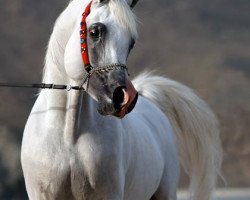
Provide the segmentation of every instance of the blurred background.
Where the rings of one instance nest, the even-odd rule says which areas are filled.
[[[221,136],[224,152],[224,159],[222,170],[227,184],[220,182],[220,187],[250,187],[250,56],[250,0],[244,0],[153,0],[140,0],[135,10],[139,20],[139,38],[129,58],[130,73],[134,76],[144,69],[154,70],[158,73],[183,83],[193,88],[212,108],[218,117],[221,125]],[[14,1],[0,0],[0,82],[12,82],[35,83],[40,82],[47,43],[53,27],[54,22],[59,14],[68,4],[68,0],[20,0]],[[36,98],[37,90],[0,88],[0,199],[27,199],[20,162],[20,154],[22,134],[29,113]],[[187,179],[183,176],[180,187],[186,186]]]

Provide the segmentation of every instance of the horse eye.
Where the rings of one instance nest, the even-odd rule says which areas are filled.
[[[99,39],[101,35],[101,34],[98,27],[93,27],[89,32],[90,35],[93,40]]]
[[[89,34],[92,40],[96,41],[100,39],[102,37],[103,37],[106,31],[106,26],[104,24],[100,23],[96,23],[94,24],[91,26],[90,26],[89,30]]]

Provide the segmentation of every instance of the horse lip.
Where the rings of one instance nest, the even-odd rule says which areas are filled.
[[[127,103],[129,104],[124,105],[118,110],[113,114],[115,116],[121,119],[125,117],[125,115],[129,114],[134,108],[137,102],[139,94],[138,96],[138,92],[136,92],[135,96]]]
[[[126,87],[120,87],[119,92],[121,92],[122,90],[123,96],[122,94],[123,102],[120,102],[119,106],[116,106],[113,98],[113,103],[109,102],[103,103],[106,101],[97,101],[99,102],[98,106],[98,110],[101,115],[112,115],[121,119],[125,117],[125,115],[131,112],[134,108],[136,104],[138,97],[138,93],[130,80],[127,80],[127,82]]]
[[[138,98],[138,92],[137,92],[134,98],[126,105],[124,105],[118,109],[114,110],[116,111],[112,113],[112,110],[111,112],[107,112],[107,110],[105,111],[102,109],[98,109],[99,114],[104,115],[102,116],[112,115],[121,119],[125,117],[125,115],[129,114],[134,108],[137,102]]]
[[[121,109],[120,109],[113,115],[121,119],[125,117],[125,115],[129,114],[134,108],[137,102],[139,94],[138,96],[138,93],[136,93],[136,95],[132,101],[127,105],[122,106]]]

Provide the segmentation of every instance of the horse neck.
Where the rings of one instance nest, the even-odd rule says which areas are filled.
[[[82,103],[83,91],[77,91],[73,90],[69,91],[62,90],[44,90],[46,100],[46,104],[41,106],[46,106],[45,110],[54,110],[53,114],[48,114],[53,122],[61,127],[64,133],[58,132],[58,135],[60,138],[63,137],[64,143],[69,145],[74,143],[76,138],[79,133],[79,128],[80,118]],[[46,83],[60,84],[67,85],[65,84],[75,85],[67,76],[63,69],[63,64],[59,63],[64,58],[61,58],[56,64],[53,58],[53,52],[50,52],[49,48],[46,58],[46,64],[44,73],[43,82]]]
[[[79,9],[79,4],[83,0],[76,0],[78,1],[73,1],[58,19],[56,23],[52,34],[49,43],[46,56],[45,63],[43,81],[45,83],[78,85],[67,76],[64,64],[64,56],[66,45],[74,30],[74,26],[76,19],[78,16],[74,10],[78,10],[78,12],[82,12]],[[46,103],[42,106],[46,106],[46,110],[57,108],[54,115],[51,116],[52,120],[59,123],[63,128],[64,135],[65,141],[72,143],[79,133],[80,114],[82,113],[84,119],[84,123],[88,123],[91,113],[89,105],[91,101],[89,96],[81,91],[65,91],[49,90],[45,92]],[[81,113],[82,101],[84,95],[84,103],[83,101],[84,108]]]
[[[54,29],[54,31],[51,36],[48,47],[45,60],[45,65],[44,69],[43,82],[49,83],[62,84],[69,84],[69,80],[65,70],[64,63],[64,54],[68,38],[59,37],[62,35],[57,33],[56,29]]]
[[[43,74],[43,82],[45,83],[60,84],[64,85],[71,84],[71,82],[66,73],[64,63],[64,59],[65,49],[74,29],[74,23],[76,20],[76,16],[73,15],[74,6],[72,1],[69,5],[56,21],[54,28],[49,41],[45,59],[45,64]],[[68,93],[64,91],[48,91],[46,97],[49,104],[48,106],[55,106],[57,105],[66,109],[69,99],[75,99],[70,96],[74,93]]]
[[[43,82],[49,82],[56,81],[57,84],[69,84],[69,80],[65,70],[64,61],[65,48],[72,34],[76,28],[76,26],[80,25],[80,21],[78,25],[78,23],[79,17],[83,11],[85,6],[89,0],[75,0],[70,2],[68,6],[59,17],[56,22],[54,26],[53,31],[50,38],[46,54],[44,71]],[[80,34],[79,36],[79,45],[80,43]],[[80,46],[79,49],[80,52]]]

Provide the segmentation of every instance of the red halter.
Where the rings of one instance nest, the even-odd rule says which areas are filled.
[[[80,32],[80,36],[81,50],[82,58],[84,65],[85,68],[88,73],[91,69],[91,65],[90,64],[88,52],[87,37],[87,28],[86,19],[87,17],[90,13],[90,9],[92,4],[92,0],[90,2],[85,9],[84,13],[82,14],[81,27]]]

